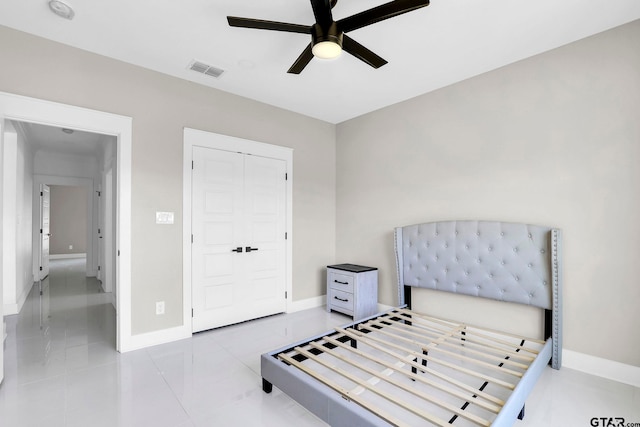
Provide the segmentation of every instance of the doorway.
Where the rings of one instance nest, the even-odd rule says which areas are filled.
[[[117,213],[115,231],[116,239],[115,248],[118,253],[116,264],[116,282],[118,304],[116,349],[121,352],[129,351],[142,346],[131,334],[131,161],[132,119],[128,117],[57,103],[0,92],[0,122],[11,120],[110,135],[115,137],[117,149],[116,179],[117,183],[115,207]],[[2,361],[1,348],[0,350],[0,365]],[[1,222],[4,226],[4,214]]]

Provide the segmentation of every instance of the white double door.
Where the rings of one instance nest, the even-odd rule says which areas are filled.
[[[192,285],[193,331],[196,332],[286,311],[286,240],[286,162],[282,160],[194,146],[193,151],[192,190]]]

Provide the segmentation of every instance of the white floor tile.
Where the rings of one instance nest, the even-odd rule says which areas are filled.
[[[35,426],[61,427],[90,426],[120,427],[126,426],[195,427],[225,426],[316,427],[327,425],[276,388],[268,395],[261,390],[260,354],[352,322],[349,317],[320,308],[274,316],[195,334],[192,338],[123,354],[115,352],[115,313],[109,296],[101,292],[98,282],[92,278],[86,278],[81,260],[52,261],[50,275],[43,283],[42,297],[39,286],[34,286],[20,315],[7,316],[8,337],[5,343],[5,380],[0,387],[0,425],[16,427]],[[519,427],[538,426],[589,426],[592,417],[624,417],[627,422],[640,423],[640,389],[564,368],[560,372],[547,368],[527,402],[525,419],[514,424]]]

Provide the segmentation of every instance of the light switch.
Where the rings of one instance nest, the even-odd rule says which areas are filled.
[[[174,212],[156,212],[156,224],[174,224]]]

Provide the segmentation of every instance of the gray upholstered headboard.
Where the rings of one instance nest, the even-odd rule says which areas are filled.
[[[395,241],[399,284],[398,288],[399,304],[410,304],[410,287],[419,287],[535,306],[546,310],[546,335],[551,337],[553,342],[552,367],[559,369],[561,362],[561,264],[560,259],[561,237],[560,230],[542,226],[492,221],[442,221],[395,228]]]

